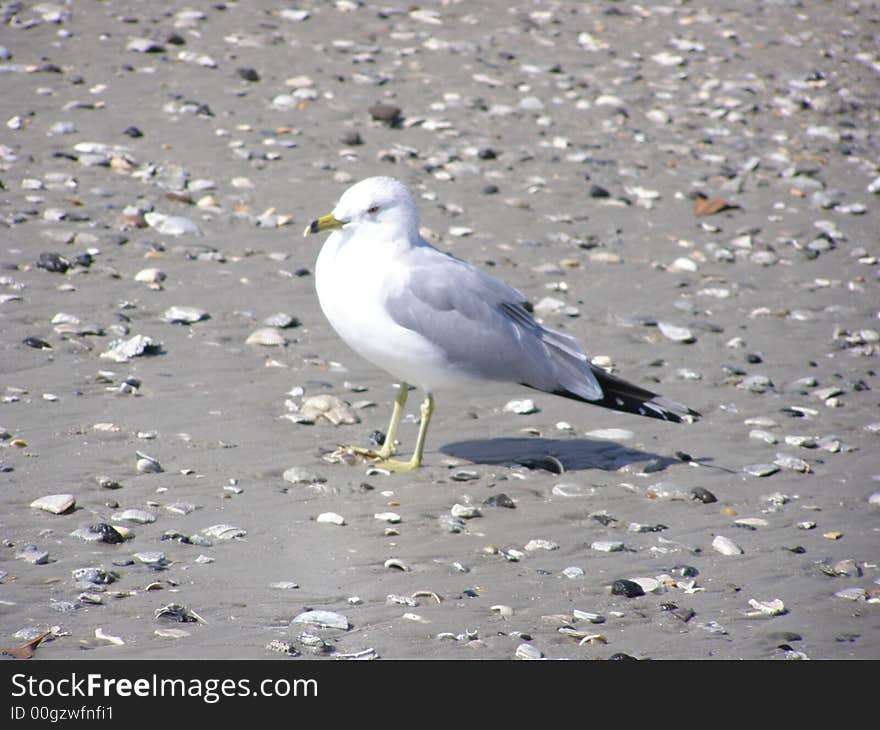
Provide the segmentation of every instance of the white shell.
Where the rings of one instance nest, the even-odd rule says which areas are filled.
[[[749,616],[758,616],[762,615],[771,616],[781,615],[786,613],[785,605],[781,599],[775,599],[768,601],[758,601],[754,599],[749,599],[749,605],[756,609],[754,612],[749,612]]]
[[[210,538],[228,540],[246,536],[246,531],[242,529],[226,524],[218,524],[202,529],[202,534]]]
[[[99,627],[95,630],[95,639],[103,640],[115,645],[120,646],[125,644],[124,640],[120,637],[108,634],[104,632],[103,628]]]
[[[718,535],[712,540],[712,547],[718,552],[724,555],[739,555],[744,553],[744,550],[738,545],[728,538]]]
[[[287,344],[287,339],[277,328],[271,327],[265,327],[257,330],[250,334],[244,342],[250,345],[275,346],[283,346]]]
[[[111,518],[114,521],[127,521],[142,524],[156,522],[156,515],[145,510],[137,509],[127,509],[121,512],[114,513]]]
[[[453,517],[465,519],[469,519],[482,516],[478,507],[465,505],[455,503],[450,511]]]
[[[527,643],[522,643],[515,649],[515,657],[519,659],[528,660],[535,660],[543,658],[543,653],[538,648],[531,644]]]
[[[558,543],[543,539],[532,539],[523,547],[527,551],[533,551],[541,549],[548,550],[555,550],[559,548]]]
[[[619,541],[594,541],[591,545],[591,549],[603,552],[616,552],[624,550],[624,543]]]
[[[670,340],[683,343],[693,343],[696,339],[690,329],[665,322],[658,322],[657,325],[663,335]]]
[[[163,320],[170,323],[194,323],[210,317],[209,313],[204,310],[192,306],[174,305],[166,310],[163,315]]]
[[[327,523],[341,526],[346,524],[343,516],[333,512],[326,512],[318,515],[315,522],[323,523]]]
[[[33,501],[30,506],[35,509],[40,509],[55,514],[62,514],[75,506],[75,499],[74,495],[68,494],[56,494],[41,497]]]
[[[292,621],[292,623],[302,623],[325,628],[335,628],[344,630],[348,630],[350,626],[348,619],[343,615],[338,613],[321,610],[311,610],[298,614]]]

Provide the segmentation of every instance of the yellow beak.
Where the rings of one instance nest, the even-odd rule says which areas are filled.
[[[312,221],[305,229],[303,235],[305,236],[316,233],[338,229],[345,225],[346,221],[340,221],[331,213]]]

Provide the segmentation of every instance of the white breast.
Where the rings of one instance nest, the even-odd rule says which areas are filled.
[[[347,345],[367,360],[401,380],[420,387],[429,392],[450,387],[460,387],[472,384],[470,379],[449,371],[439,350],[421,335],[402,327],[392,320],[385,308],[385,281],[393,272],[393,248],[348,246],[344,230],[330,234],[317,259],[315,283],[320,305],[329,322]]]

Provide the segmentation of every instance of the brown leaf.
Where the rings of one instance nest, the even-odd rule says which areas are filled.
[[[697,217],[701,217],[715,214],[724,210],[736,207],[727,201],[719,198],[708,199],[702,196],[697,196],[694,201],[694,213]]]
[[[29,659],[33,656],[37,647],[46,637],[50,636],[52,632],[50,631],[39,635],[18,647],[2,649],[0,649],[0,655],[20,659]]]

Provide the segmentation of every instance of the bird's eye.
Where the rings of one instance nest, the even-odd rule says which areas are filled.
[[[374,205],[369,208],[367,212],[370,214],[374,214],[380,211],[378,210],[380,209],[378,205]]]

